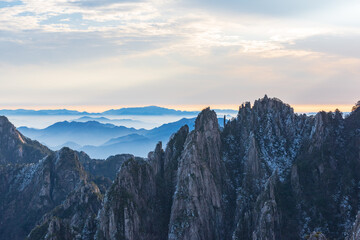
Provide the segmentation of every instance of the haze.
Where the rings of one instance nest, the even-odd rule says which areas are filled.
[[[200,108],[209,105],[237,108],[243,101],[252,101],[267,93],[295,106],[303,107],[301,111],[333,110],[337,107],[346,112],[359,99],[360,53],[357,43],[360,39],[360,5],[359,1],[333,0],[304,1],[264,0],[247,1],[159,0],[146,1],[142,0],[127,1],[107,0],[100,1],[88,0],[50,0],[46,1],[32,0],[0,0],[0,108],[66,108],[82,110],[106,109],[116,106],[139,106],[150,105],[171,106],[178,109]]]

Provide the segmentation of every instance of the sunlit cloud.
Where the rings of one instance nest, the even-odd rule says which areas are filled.
[[[25,102],[36,105],[45,100],[50,105],[114,105],[115,101],[130,105],[163,104],[174,105],[214,104],[223,105],[240,104],[244,101],[267,93],[295,104],[309,104],[313,103],[346,104],[355,102],[358,93],[354,89],[360,88],[360,53],[356,45],[359,40],[360,28],[351,20],[360,14],[355,1],[303,1],[293,5],[284,0],[269,1],[259,0],[251,2],[227,0],[223,2],[175,0],[131,1],[32,0],[14,1],[0,1],[0,82],[4,83],[0,91],[0,102],[5,105],[20,105]]]

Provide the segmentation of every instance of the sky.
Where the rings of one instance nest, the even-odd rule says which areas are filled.
[[[353,0],[271,0],[224,0],[220,1],[208,0],[15,0],[0,0],[0,108],[31,108],[35,109],[54,108],[63,108],[98,111],[116,107],[153,105],[168,106],[179,109],[197,109],[207,106],[235,109],[245,101],[253,101],[265,95],[276,97],[294,106],[299,111],[333,110],[337,108],[347,112],[360,98],[360,17],[360,2]]]

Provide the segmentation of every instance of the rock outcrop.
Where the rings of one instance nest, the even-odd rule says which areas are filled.
[[[132,158],[123,163],[115,181],[106,194],[103,207],[99,213],[98,221],[99,225],[96,237],[98,239],[127,239],[131,240],[142,239],[167,239],[167,232],[174,188],[174,172],[178,167],[178,159],[182,150],[189,128],[185,126],[178,131],[170,140],[164,153],[161,143],[157,145],[154,152],[149,153],[148,159]],[[165,175],[165,169],[168,171]]]
[[[355,222],[354,222],[351,230],[348,237],[347,236],[346,240],[355,240],[360,239],[360,211],[357,215]]]
[[[169,239],[220,239],[223,234],[223,215],[224,211],[223,206],[223,195],[226,173],[225,168],[221,160],[221,145],[220,132],[216,114],[208,108],[202,111],[196,120],[195,130],[190,133],[186,140],[184,149],[180,159],[177,176],[177,183],[173,201],[169,229]]]
[[[134,156],[130,154],[120,154],[113,156],[111,156],[104,160],[100,160],[92,159],[85,153],[80,151],[79,156],[80,161],[84,167],[84,169],[94,177],[96,178],[99,177],[103,177],[108,178],[112,181],[115,179],[118,172],[123,162],[131,158],[134,158]]]
[[[216,114],[208,108],[202,111],[196,119],[195,129],[189,133],[189,128],[185,126],[172,136],[164,150],[160,141],[147,158],[137,158],[131,155],[116,155],[104,161],[91,159],[84,153],[79,153],[66,148],[58,152],[51,152],[19,134],[6,119],[2,119],[0,137],[3,144],[0,148],[0,210],[0,239],[23,239],[26,235],[30,239],[61,239],[136,240],[140,239],[159,240],[209,240],[236,239],[261,240],[294,239],[342,239],[353,240],[359,238],[360,174],[360,109],[357,105],[346,118],[339,112],[320,112],[314,116],[299,115],[288,105],[277,99],[265,97],[254,102],[253,107],[249,102],[242,105],[236,118],[230,120],[220,130]],[[25,145],[33,149],[24,155],[18,155],[19,147],[25,149]],[[42,157],[41,161],[36,161],[36,157]]]
[[[94,239],[96,231],[96,216],[101,206],[103,198],[97,186],[93,183],[82,182],[74,191],[70,193],[64,202],[42,218],[41,223],[32,230],[28,237],[29,240],[37,240],[41,239],[52,240],[69,240],[76,239],[89,240]]]
[[[14,125],[10,123],[6,117],[0,115],[0,164],[15,163],[33,163],[37,162],[44,157],[48,155],[51,151],[46,147],[42,145],[36,141],[32,141],[24,136],[18,131],[16,129]]]
[[[43,215],[52,210],[66,199],[67,195],[76,189],[83,182],[87,180],[87,175],[79,161],[75,152],[67,148],[64,148],[59,151],[51,154],[37,163],[29,164],[21,166],[3,166],[0,176],[5,181],[1,182],[0,215],[0,239],[24,239]]]

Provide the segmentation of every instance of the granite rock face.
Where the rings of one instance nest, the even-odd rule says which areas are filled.
[[[34,239],[56,239],[67,240],[76,239],[87,240],[94,239],[96,228],[96,216],[101,206],[103,198],[97,186],[93,183],[81,182],[75,189],[74,191],[70,193],[62,204],[58,206],[49,213],[45,214],[42,218],[40,224],[31,231],[28,237],[29,240]]]
[[[115,181],[106,194],[103,207],[100,211],[98,217],[99,225],[96,237],[98,239],[127,239],[131,240],[140,239],[167,239],[168,225],[169,223],[175,177],[173,172],[177,170],[179,158],[188,132],[188,127],[184,126],[170,140],[165,152],[162,148],[161,142],[157,145],[154,152],[149,153],[148,159],[133,158],[128,160],[123,163]],[[165,169],[167,170],[165,175]]]
[[[355,240],[360,239],[360,214],[359,212],[354,223],[353,224],[352,228],[349,233],[348,238],[347,236],[346,240]]]
[[[123,162],[129,159],[134,157],[133,155],[129,154],[120,154],[113,156],[108,157],[106,160],[100,160],[92,159],[85,153],[80,151],[79,156],[80,161],[84,167],[84,169],[94,177],[96,178],[100,177],[104,177],[109,179],[112,181],[115,179],[118,172]]]
[[[31,230],[44,214],[50,211],[62,202],[81,182],[86,181],[87,175],[77,157],[75,152],[67,148],[65,148],[53,153],[36,163],[23,165],[12,165],[2,166],[1,176],[2,180],[1,185],[0,229],[0,239],[23,239]]]
[[[220,133],[216,113],[210,109],[206,109],[201,112],[196,120],[195,126],[195,130],[190,133],[185,142],[185,146],[181,157],[179,161],[176,189],[172,206],[170,223],[169,228],[169,239],[220,239],[223,235],[223,215],[224,211],[223,206],[223,187],[226,174],[225,168],[221,159],[221,144]]]
[[[6,117],[0,115],[0,164],[15,163],[35,163],[52,152],[48,148],[42,145],[36,141],[32,141],[24,136],[18,131],[16,129],[14,125],[10,123]]]
[[[29,239],[68,239],[191,240],[247,239],[251,240],[312,239],[358,239],[360,230],[360,109],[357,104],[346,118],[339,112],[320,112],[314,116],[295,114],[292,108],[278,99],[265,97],[254,102],[253,107],[249,102],[242,105],[236,118],[230,120],[220,130],[216,114],[208,108],[203,110],[196,119],[195,129],[189,133],[189,128],[185,126],[172,136],[164,150],[160,141],[147,158],[137,158],[131,155],[117,155],[104,160],[92,160],[84,153],[79,153],[66,148],[58,152],[43,152],[23,158],[17,154],[18,147],[28,143],[35,149],[43,149],[29,139],[17,134],[16,129],[11,130],[11,124],[1,130],[5,137],[0,137],[7,144],[0,147],[1,156],[7,156],[0,166],[0,239],[24,239],[27,234]],[[39,162],[32,156],[43,157]]]

